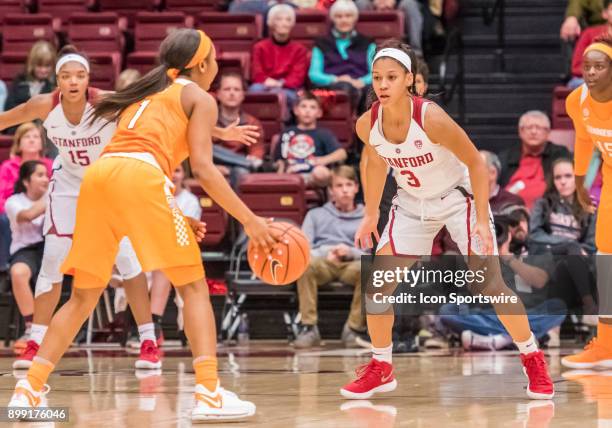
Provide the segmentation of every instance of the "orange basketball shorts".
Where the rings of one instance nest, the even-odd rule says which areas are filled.
[[[62,267],[62,272],[73,275],[81,270],[88,281],[75,281],[75,288],[93,288],[104,287],[108,283],[121,239],[125,236],[129,237],[142,267],[142,271],[162,270],[176,287],[204,278],[204,272],[200,251],[192,230],[177,205],[172,192],[172,184],[158,168],[141,160],[121,157],[106,157],[98,160],[86,171],[78,198],[73,243],[69,254]]]

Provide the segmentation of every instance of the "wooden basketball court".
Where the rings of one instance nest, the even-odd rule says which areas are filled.
[[[257,415],[250,420],[229,426],[286,427],[364,427],[381,428],[397,426],[430,428],[437,427],[599,427],[612,425],[612,372],[568,371],[560,367],[560,357],[574,351],[572,349],[546,351],[556,389],[554,401],[531,401],[525,395],[526,380],[521,371],[520,361],[516,352],[479,352],[441,351],[394,356],[395,373],[399,383],[398,389],[385,398],[376,398],[366,401],[348,401],[341,398],[339,388],[350,379],[356,366],[369,360],[368,350],[344,350],[334,341],[313,351],[297,352],[283,342],[253,342],[247,347],[220,347],[219,369],[223,386],[256,403]],[[191,425],[189,417],[192,406],[194,375],[188,349],[164,348],[164,365],[161,371],[135,372],[133,365],[135,356],[119,348],[72,349],[62,361],[50,379],[49,405],[70,407],[70,422],[53,424],[35,423],[13,423],[19,427],[67,426],[78,427],[186,427]],[[16,373],[11,368],[13,356],[9,349],[0,353],[0,402],[5,407],[14,386]]]

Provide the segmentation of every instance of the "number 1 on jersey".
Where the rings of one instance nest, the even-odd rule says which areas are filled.
[[[127,129],[131,129],[134,128],[135,124],[138,119],[142,114],[144,110],[149,104],[152,100],[145,100],[140,103],[140,106],[131,120],[128,125]]]

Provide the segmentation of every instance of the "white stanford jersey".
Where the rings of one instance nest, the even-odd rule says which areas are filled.
[[[99,119],[89,127],[89,117],[92,111],[92,106],[88,101],[79,125],[71,125],[64,114],[60,100],[61,94],[57,89],[53,94],[53,108],[43,123],[48,137],[58,149],[60,162],[62,171],[82,180],[85,168],[98,159],[104,147],[111,139],[116,128],[116,124]],[[90,87],[87,92],[87,98],[92,100],[97,94],[98,90]]]
[[[383,110],[378,102],[373,104],[371,110],[371,129],[368,142],[393,170],[394,176],[399,186],[409,194],[419,199],[433,198],[451,190],[468,177],[467,167],[448,149],[432,142],[428,137],[423,126],[426,109],[430,101],[426,101],[419,97],[411,97],[412,109],[412,117],[406,139],[402,144],[391,143],[384,137],[382,121]]]

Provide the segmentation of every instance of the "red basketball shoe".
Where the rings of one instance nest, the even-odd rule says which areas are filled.
[[[159,348],[157,346],[152,340],[144,340],[141,345],[139,357],[134,366],[138,369],[159,369],[162,365]]]
[[[343,387],[340,391],[342,396],[349,399],[368,399],[375,393],[390,392],[396,389],[397,383],[393,375],[393,366],[389,363],[372,359],[369,363],[361,366],[356,371],[357,379]]]
[[[520,355],[523,366],[523,371],[528,378],[527,395],[532,399],[539,399],[548,400],[553,398],[554,394],[554,387],[551,379],[549,375],[546,361],[542,350]]]
[[[32,340],[28,340],[25,348],[23,352],[13,363],[13,369],[29,369],[32,364],[33,359],[36,355],[39,348],[39,346],[36,342]]]

